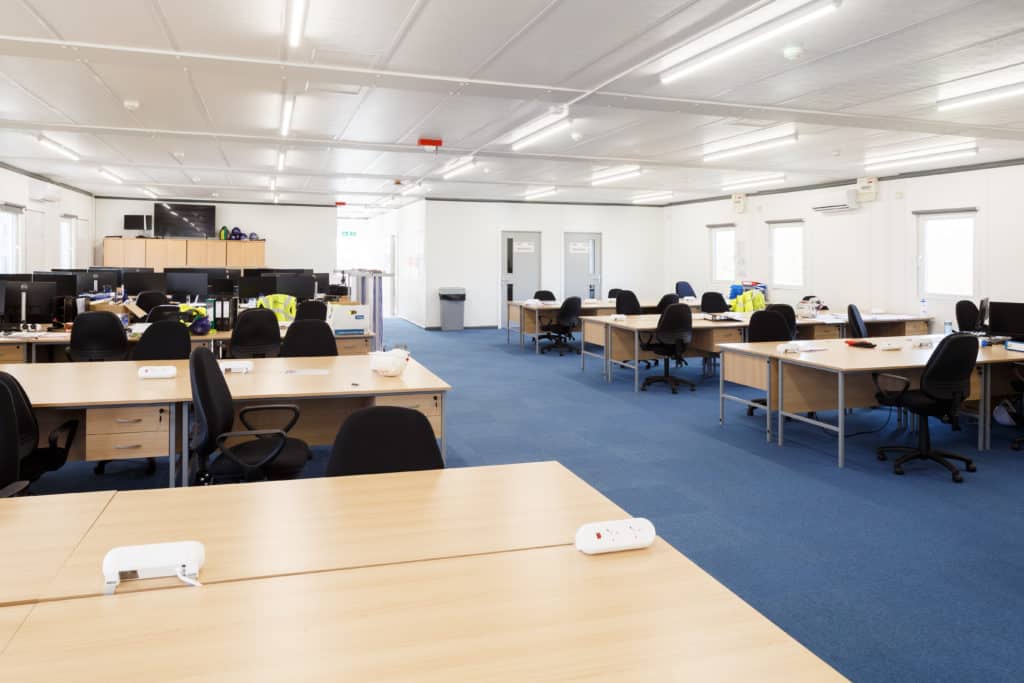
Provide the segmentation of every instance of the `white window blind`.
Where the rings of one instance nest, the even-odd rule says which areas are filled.
[[[716,228],[711,231],[712,261],[712,280],[719,282],[733,282],[736,277],[736,231],[732,228]]]
[[[975,213],[963,212],[961,213],[925,214],[918,216],[918,241],[919,289],[921,296],[928,297],[945,296],[972,297],[974,293],[975,271]]]
[[[21,211],[15,211],[0,207],[0,272],[9,273],[19,273],[22,269],[22,232],[21,227],[22,215]]]
[[[804,226],[802,222],[779,222],[770,225],[771,237],[772,287],[800,287],[804,286],[805,265],[804,260]]]

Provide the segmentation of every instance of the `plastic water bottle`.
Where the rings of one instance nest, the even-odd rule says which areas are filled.
[[[926,298],[922,297],[920,300],[920,315],[928,315],[928,306]]]

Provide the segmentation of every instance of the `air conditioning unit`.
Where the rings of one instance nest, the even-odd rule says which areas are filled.
[[[60,201],[61,195],[60,188],[53,184],[33,179],[29,180],[29,197],[31,201],[50,203],[55,203]]]
[[[845,189],[842,196],[842,200],[835,203],[813,206],[812,209],[817,212],[827,214],[835,214],[853,212],[860,208],[860,203],[858,199],[858,190],[854,188]]]

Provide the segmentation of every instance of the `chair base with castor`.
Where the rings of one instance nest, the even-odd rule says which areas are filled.
[[[579,355],[580,351],[572,347],[571,342],[574,341],[574,337],[569,335],[553,334],[539,335],[538,340],[548,340],[552,343],[540,347],[541,354],[553,350],[559,350],[559,356],[564,356],[566,351],[572,351]]]
[[[968,472],[976,472],[976,467],[971,459],[954,453],[931,448],[928,420],[926,416],[921,422],[917,446],[883,446],[876,449],[878,461],[887,461],[889,454],[903,454],[894,461],[893,470],[895,474],[901,475],[905,473],[903,467],[906,463],[917,460],[926,460],[938,463],[950,471],[953,482],[962,483],[963,479],[961,472],[950,460],[957,461],[964,464],[964,469]]]
[[[1022,449],[1022,444],[1024,444],[1024,437],[1018,437],[1012,441],[1011,446],[1012,450],[1018,451]]]
[[[679,385],[685,385],[689,387],[691,392],[696,391],[696,385],[688,380],[675,376],[670,373],[671,365],[666,358],[664,365],[664,374],[646,377],[641,387],[641,391],[646,391],[649,385],[660,383],[664,383],[668,384],[673,394],[677,394]]]
[[[145,474],[150,475],[154,474],[156,470],[156,463],[155,458],[146,458],[146,465]],[[98,475],[102,475],[105,473],[106,465],[112,461],[106,460],[102,460],[97,462],[94,468],[94,473]]]

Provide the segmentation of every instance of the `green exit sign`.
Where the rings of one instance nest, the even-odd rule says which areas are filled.
[[[343,237],[357,237],[357,232],[353,231],[341,231],[340,236]]]

